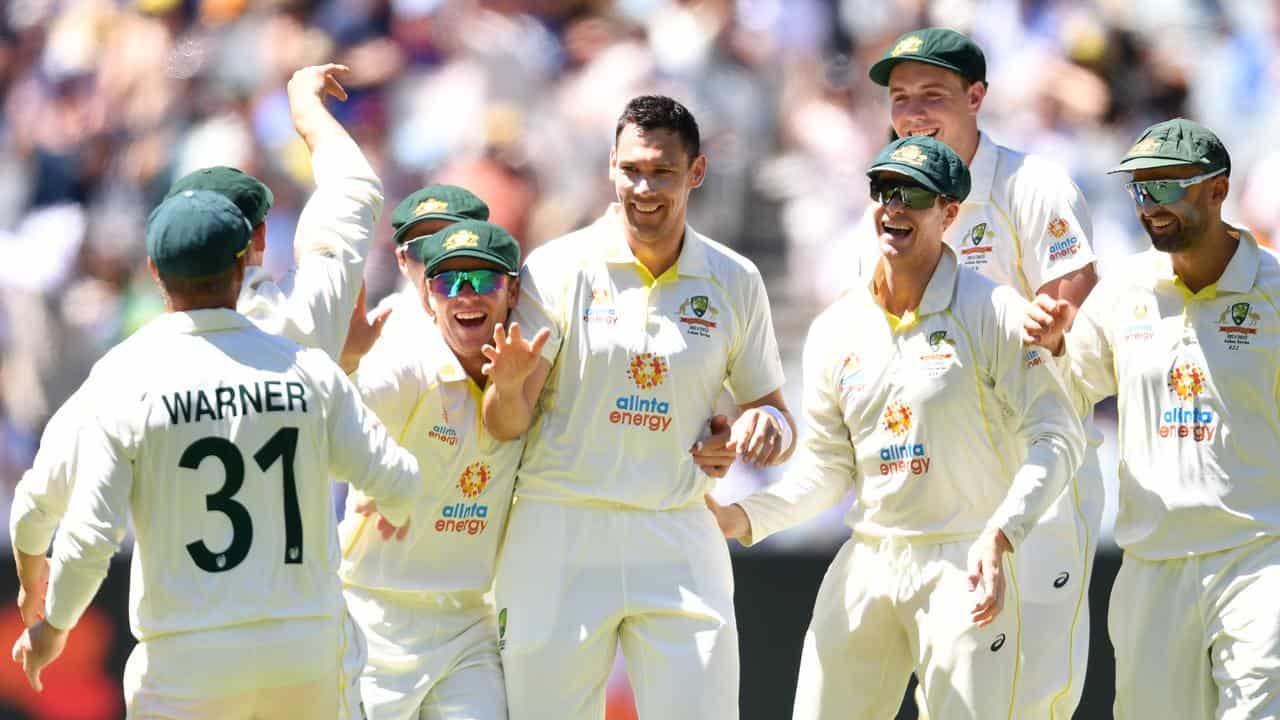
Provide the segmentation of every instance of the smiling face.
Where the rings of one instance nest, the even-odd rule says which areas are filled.
[[[480,349],[493,338],[494,327],[498,322],[506,323],[509,311],[514,307],[519,294],[519,283],[516,277],[504,276],[495,292],[481,295],[477,293],[470,283],[463,282],[457,295],[451,298],[445,293],[436,292],[429,282],[425,283],[424,303],[428,313],[432,316],[443,338],[464,366],[485,361]],[[455,257],[446,260],[433,269],[433,274],[454,270],[488,269],[504,272],[498,265],[479,258]]]
[[[1155,249],[1167,253],[1181,252],[1193,247],[1197,239],[1204,237],[1212,225],[1220,220],[1221,205],[1227,194],[1229,181],[1225,175],[1219,175],[1186,188],[1186,195],[1176,202],[1160,205],[1148,200],[1136,207],[1137,214]],[[1140,181],[1189,178],[1202,174],[1204,169],[1191,165],[1179,165],[1138,170],[1133,173],[1133,181]]]
[[[610,178],[614,181],[616,196],[622,208],[630,242],[654,246],[680,241],[685,226],[688,198],[693,189],[700,186],[705,178],[706,158],[702,153],[691,159],[676,131],[662,128],[646,130],[629,123],[619,132],[616,143],[610,154]]]
[[[959,213],[959,203],[940,196],[927,209],[915,210],[907,207],[899,195],[895,193],[888,204],[875,203],[874,220],[882,256],[893,262],[926,256],[931,257],[942,241],[943,234]],[[887,187],[898,185],[915,186],[919,185],[914,179],[891,172],[883,172],[876,175],[876,181]]]
[[[889,95],[891,107],[891,121],[894,129],[900,137],[924,135],[934,137],[950,146],[968,163],[978,143],[977,115],[987,90],[983,83],[969,83],[957,73],[931,64],[907,61],[894,66],[889,78]]]

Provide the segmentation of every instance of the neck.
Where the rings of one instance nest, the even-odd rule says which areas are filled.
[[[1170,257],[1174,272],[1188,289],[1194,293],[1215,282],[1220,278],[1234,254],[1240,242],[1239,233],[1224,222],[1219,221],[1201,238],[1188,249],[1170,253]]]
[[[877,267],[873,288],[878,303],[888,312],[898,317],[918,308],[934,271],[941,259],[942,248],[940,243],[930,252],[919,253],[912,257],[882,258]]]
[[[173,313],[209,309],[236,309],[235,300],[225,301],[220,301],[205,299],[194,299],[165,297],[165,312]]]
[[[486,358],[482,355],[478,354],[473,357],[465,356],[459,354],[455,351],[455,356],[459,361],[464,371],[475,383],[479,388],[484,389],[488,378],[480,370],[486,362]]]
[[[627,232],[627,243],[632,253],[636,258],[650,273],[655,278],[659,277],[676,263],[681,252],[683,241],[683,224],[680,233],[671,238],[666,238],[657,243],[642,243],[635,241]]]
[[[971,167],[978,148],[980,143],[980,132],[975,124],[963,141],[957,143],[958,146],[952,148],[956,153],[964,162],[967,167]]]

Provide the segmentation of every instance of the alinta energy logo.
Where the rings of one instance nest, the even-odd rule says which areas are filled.
[[[670,403],[652,395],[633,394],[616,398],[615,407],[609,414],[609,423],[641,427],[652,432],[666,432],[671,424]],[[655,390],[663,384],[669,372],[667,361],[661,356],[654,353],[637,353],[632,356],[627,367],[627,376],[641,393]]]
[[[1158,430],[1159,438],[1190,438],[1197,442],[1211,441],[1216,432],[1216,417],[1212,411],[1193,405],[1189,407],[1179,406],[1163,411]],[[1173,367],[1168,374],[1167,385],[1172,394],[1182,403],[1193,403],[1205,392],[1206,376],[1203,370],[1193,363],[1181,363]]]
[[[914,475],[921,475],[928,472],[932,459],[927,455],[925,444],[905,442],[886,446],[880,449],[881,466],[880,475],[886,475],[909,472]],[[915,424],[914,412],[909,405],[900,400],[895,400],[886,407],[882,419],[882,428],[897,438],[904,438]]]
[[[607,288],[591,288],[591,300],[583,310],[583,321],[589,323],[602,323],[608,326],[616,325],[618,317],[617,311],[613,303],[611,291]]]
[[[478,460],[466,466],[458,478],[457,487],[464,499],[472,502],[459,502],[446,505],[442,508],[440,517],[435,522],[434,529],[439,533],[461,533],[474,536],[483,533],[487,527],[488,505],[474,502],[485,490],[493,477],[492,467],[486,461]]]
[[[1074,256],[1080,251],[1080,244],[1078,238],[1074,235],[1064,238],[1070,230],[1070,225],[1066,220],[1060,217],[1055,217],[1049,223],[1047,227],[1050,236],[1055,239],[1050,248],[1049,263],[1054,263]]]
[[[860,356],[853,352],[849,352],[843,359],[837,371],[837,384],[842,390],[849,385],[852,392],[861,392],[865,387],[863,380],[863,364]]]

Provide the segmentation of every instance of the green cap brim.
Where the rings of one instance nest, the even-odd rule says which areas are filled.
[[[478,249],[462,249],[449,252],[436,259],[433,263],[425,266],[425,273],[429,276],[435,268],[447,260],[460,257],[469,257],[488,261],[493,263],[509,274],[515,274],[519,269],[508,267],[507,261],[499,255]]]
[[[1209,167],[1207,163],[1194,162],[1179,158],[1158,157],[1150,156],[1143,156],[1128,159],[1123,161],[1116,167],[1107,171],[1107,174],[1112,174],[1152,168],[1186,165],[1195,165]]]
[[[910,61],[932,65],[946,69],[956,73],[968,82],[968,78],[961,69],[953,64],[931,57],[904,54],[898,56],[881,59],[871,67],[868,73],[873,82],[882,86],[888,87],[892,69],[899,63]]]
[[[920,170],[909,165],[892,162],[888,163],[882,163],[871,167],[867,172],[869,178],[880,172],[891,172],[914,179],[927,189],[941,195],[945,195],[929,177]]]
[[[429,220],[447,220],[452,223],[461,222],[472,218],[462,215],[450,213],[433,212],[414,217],[399,228],[393,235],[393,242],[398,245],[413,241],[419,237],[425,237],[431,233],[410,238],[405,237],[413,228],[418,223]]]

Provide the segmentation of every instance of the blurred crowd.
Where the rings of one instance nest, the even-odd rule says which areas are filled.
[[[1280,148],[1267,141],[1279,127],[1276,50],[1280,17],[1273,4],[1248,0],[705,0],[5,0],[0,24],[0,500],[7,496],[34,454],[43,425],[103,352],[162,310],[143,263],[143,221],[174,178],[212,163],[237,166],[265,180],[276,195],[268,221],[268,267],[279,272],[290,264],[293,225],[311,187],[306,149],[292,130],[283,86],[295,68],[332,60],[351,66],[349,101],[333,106],[383,178],[388,206],[371,253],[367,278],[371,302],[394,289],[398,279],[385,215],[398,199],[425,182],[451,182],[469,187],[491,204],[494,218],[530,248],[594,218],[612,197],[606,166],[616,117],[629,97],[653,90],[689,104],[702,127],[711,170],[690,211],[694,226],[756,259],[768,280],[791,381],[798,392],[798,347],[807,323],[847,280],[833,245],[869,203],[863,170],[889,134],[886,92],[866,78],[866,69],[902,31],[938,23],[970,33],[988,53],[990,87],[980,124],[1003,144],[1048,155],[1067,167],[1090,201],[1101,265],[1146,243],[1118,178],[1104,175],[1143,126],[1160,119],[1187,114],[1219,132],[1235,161],[1227,217],[1268,238],[1280,231],[1280,205],[1269,194],[1280,181]]]

